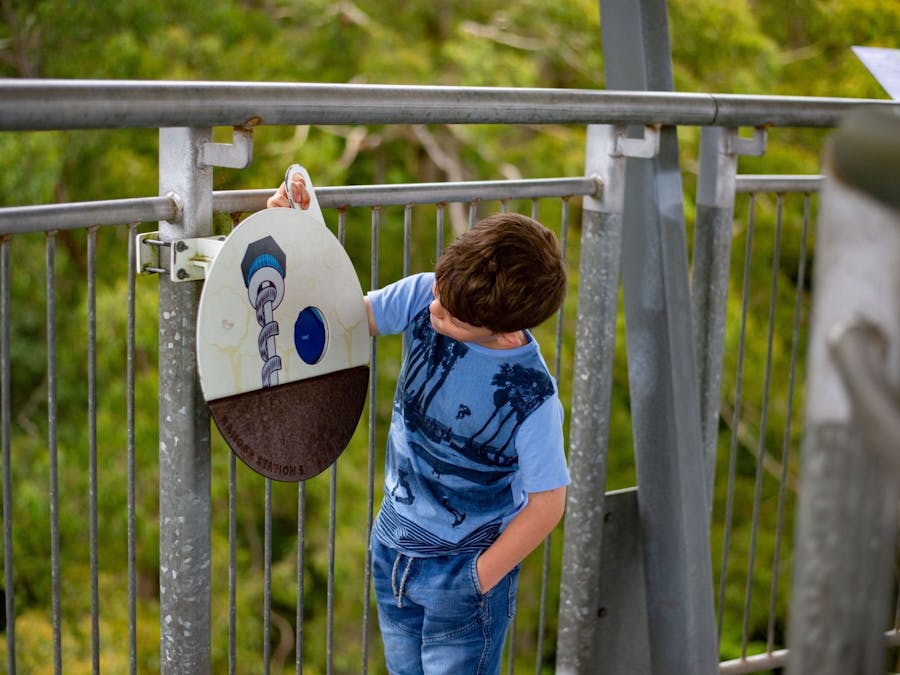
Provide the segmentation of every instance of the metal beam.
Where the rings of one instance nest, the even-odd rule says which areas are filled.
[[[691,298],[696,360],[700,390],[701,424],[708,507],[712,511],[712,495],[714,487],[721,390],[721,378],[730,265],[738,155],[762,155],[766,147],[766,130],[757,128],[752,139],[739,138],[737,129],[706,127],[701,132],[700,155],[692,267]]]
[[[638,486],[638,501],[645,573],[651,663],[654,674],[708,674],[717,672],[717,653],[706,493],[701,438],[699,398],[692,331],[685,227],[676,128],[662,127],[659,154],[651,159],[628,159],[622,269],[629,376]],[[601,25],[607,86],[615,89],[672,90],[673,84],[666,0],[601,0]],[[618,665],[603,672],[626,672],[627,664]]]
[[[568,490],[564,536],[560,615],[557,642],[556,672],[562,675],[585,675],[597,671],[599,633],[606,625],[599,622],[601,584],[605,571],[601,565],[602,539],[605,531],[604,500],[610,419],[621,252],[626,158],[621,155],[614,157],[617,137],[614,127],[596,125],[588,128],[586,155],[586,175],[597,177],[603,184],[603,194],[584,200],[582,221],[581,254],[572,403],[572,418],[568,454],[572,483]]]
[[[627,91],[632,87],[608,87],[619,91],[554,89],[224,82],[81,80],[28,80],[0,79],[0,130],[37,130],[231,126],[245,130],[260,125],[339,124],[473,124],[480,123],[535,124],[556,123],[589,124],[621,123],[681,125],[834,127],[848,111],[859,106],[898,107],[896,102],[882,100],[671,92],[671,88],[654,91]]]

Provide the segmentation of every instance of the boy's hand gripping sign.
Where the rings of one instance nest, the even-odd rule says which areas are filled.
[[[215,423],[230,447],[250,468],[271,479],[294,482],[310,478],[330,466],[350,442],[365,403],[369,376],[369,334],[361,286],[347,253],[326,226],[307,171],[293,164],[285,180],[290,187],[294,171],[303,174],[310,197],[309,208],[269,208],[251,215],[230,233],[209,269],[200,300],[197,324],[197,356],[201,388]]]

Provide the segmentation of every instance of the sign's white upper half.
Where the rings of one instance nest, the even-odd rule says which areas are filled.
[[[251,215],[230,233],[210,268],[202,292],[197,321],[197,357],[202,390],[207,401],[369,364],[369,337],[362,292],[355,270],[342,246],[324,224],[308,212],[274,207]]]

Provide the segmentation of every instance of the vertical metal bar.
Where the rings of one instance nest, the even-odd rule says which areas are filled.
[[[659,152],[653,159],[628,159],[623,239],[623,283],[630,390],[639,493],[638,497],[645,572],[651,661],[654,673],[714,673],[718,666],[710,552],[709,523],[702,450],[699,395],[690,312],[689,279],[677,135],[674,126],[660,129]],[[667,91],[674,89],[665,0],[601,0],[601,23],[606,80],[609,88]]]
[[[515,656],[518,610],[512,616],[508,630],[508,636],[507,671],[509,675],[514,675]],[[538,199],[532,199],[531,204],[531,218],[537,220],[538,216]]]
[[[549,576],[551,561],[552,534],[546,538],[543,548],[541,587],[538,630],[537,638],[535,674],[540,675],[542,670],[544,645],[546,634],[546,621],[549,586]],[[564,322],[564,305],[561,305],[556,318],[556,338],[554,356],[554,376],[558,384],[561,376],[562,347]],[[566,259],[568,239],[569,198],[563,197],[562,204],[560,242],[563,258]]]
[[[329,515],[328,532],[329,544],[326,601],[327,606],[326,625],[326,675],[332,675],[333,671],[334,636],[335,587],[335,558],[336,524],[337,469],[337,461],[330,467],[329,508]]]
[[[272,480],[266,477],[265,482],[264,523],[264,586],[263,641],[263,675],[268,675],[270,671],[271,647],[271,637],[270,633],[271,619],[271,572],[272,550]]]
[[[327,587],[326,670],[326,675],[332,675],[333,671],[334,636],[335,588],[335,565],[337,485],[338,462],[334,462],[330,469],[329,514],[328,533],[329,543]],[[346,242],[346,210],[341,209],[338,214],[338,237],[341,244],[345,246]]]
[[[471,228],[475,224],[477,216],[478,204],[477,200],[469,203],[468,214],[468,227]]]
[[[296,613],[295,647],[296,659],[296,675],[302,675],[303,667],[303,631],[305,576],[304,570],[305,564],[306,481],[300,481],[298,488],[298,502],[297,507],[298,511],[297,548],[297,576],[296,580],[297,588]]]
[[[229,675],[236,675],[236,630],[237,616],[236,607],[237,521],[236,495],[237,491],[237,460],[233,451],[230,455],[229,468],[229,588],[228,669]]]
[[[88,342],[87,349],[89,470],[89,497],[91,604],[92,661],[94,674],[100,672],[99,596],[98,522],[97,457],[97,408],[96,385],[96,228],[89,228],[87,234],[87,262]]]
[[[787,468],[789,462],[796,368],[800,328],[803,311],[803,301],[805,290],[806,258],[808,237],[808,228],[810,213],[810,196],[807,192],[804,196],[803,218],[800,254],[798,263],[789,370],[786,417],[782,449],[776,530],[775,535],[775,550],[773,556],[769,611],[769,620],[767,634],[767,653],[773,653],[774,647],[778,583],[780,574],[781,554],[787,479]]]
[[[772,365],[772,356],[775,325],[775,314],[778,284],[783,206],[783,195],[778,195],[776,223],[772,256],[772,274],[770,290],[766,357],[763,388],[760,425],[758,435],[757,460],[751,523],[751,527],[742,635],[742,657],[746,657],[746,651],[749,638],[749,620],[757,550],[765,453]]]
[[[692,266],[691,300],[695,353],[700,391],[701,429],[709,511],[712,507],[720,410],[721,378],[727,305],[737,164],[737,155],[726,151],[727,130],[717,127],[704,127],[701,132],[699,172]]]
[[[406,204],[404,208],[404,227],[403,250],[403,262],[402,273],[404,278],[410,275],[411,271],[412,228],[412,220],[413,204]],[[401,342],[401,363],[405,359],[406,353],[406,347],[405,340]],[[440,251],[437,255],[440,256]],[[439,236],[439,243],[441,239]]]
[[[346,210],[341,208],[338,212],[338,239],[342,246],[346,246]]]
[[[564,326],[565,308],[563,303],[557,313],[556,322],[556,337],[554,367],[554,375],[558,383],[561,376]],[[567,197],[562,199],[562,205],[560,242],[563,258],[567,259],[568,247],[569,209],[569,198]]]
[[[403,255],[403,266],[402,271],[403,277],[409,276],[410,272],[411,240],[411,230],[412,214],[413,204],[406,204],[404,210],[404,224]]]
[[[366,554],[364,577],[363,620],[363,636],[362,671],[363,675],[368,672],[369,630],[372,571],[372,555],[369,543],[372,531],[374,507],[374,486],[376,446],[377,356],[377,347],[376,340],[373,336],[370,340],[371,345],[368,434],[368,473],[367,477]],[[378,289],[380,209],[376,207],[371,210],[371,270],[370,289]]]
[[[137,231],[137,224],[130,224],[128,232],[128,280],[127,303],[126,388],[127,462],[127,522],[129,621],[129,671],[131,675],[137,675],[137,647],[136,568],[136,489],[135,390],[135,311],[136,267],[133,262],[136,256],[136,248],[135,239]]]
[[[586,154],[586,175],[595,176],[603,183],[603,192],[600,198],[585,197],[583,203],[576,330],[568,462],[573,483],[568,488],[564,533],[560,615],[557,642],[557,672],[563,675],[594,673],[600,657],[594,653],[598,633],[597,614],[599,607],[600,558],[610,415],[623,223],[625,159],[614,156],[615,128],[604,125],[588,126]]]
[[[740,328],[734,402],[732,414],[731,435],[725,511],[723,528],[724,529],[717,609],[718,616],[717,635],[721,640],[727,582],[733,517],[733,505],[736,470],[738,439],[741,413],[743,386],[743,370],[745,351],[746,328],[748,311],[750,274],[751,267],[753,234],[755,223],[755,194],[750,197],[744,261]]]
[[[208,673],[210,668],[210,432],[208,407],[203,399],[196,368],[195,328],[200,284],[174,283],[165,275],[159,275],[159,377],[160,397],[159,416],[160,629],[161,671],[163,675]],[[178,194],[182,205],[181,213],[172,222],[160,221],[160,237],[163,241],[210,235],[212,227],[212,169],[199,161],[200,148],[212,139],[212,129],[162,128],[160,132],[160,194]]]
[[[46,292],[47,296],[46,317],[47,322],[48,426],[50,526],[51,546],[51,583],[54,673],[62,673],[61,636],[60,572],[59,525],[58,466],[57,419],[57,348],[56,327],[55,258],[56,231],[47,232],[46,251]]]
[[[544,542],[542,549],[542,561],[541,590],[539,604],[539,611],[536,646],[535,651],[536,655],[535,664],[535,671],[536,675],[540,675],[542,670],[544,645],[546,634],[546,620],[549,577],[549,573],[551,561],[551,551],[552,535],[548,535]]]
[[[10,310],[9,237],[0,236],[0,320],[0,381],[0,429],[2,429],[2,476],[3,490],[2,494],[4,551],[4,580],[7,658],[7,670],[10,675],[16,674],[15,608],[14,601],[14,565],[12,505],[11,454],[11,438],[10,331]]]
[[[516,644],[516,637],[518,622],[518,607],[512,617],[508,631],[509,637],[508,642],[507,665],[507,671],[509,675],[514,675],[515,656]],[[533,220],[538,220],[538,199],[532,197],[530,216]],[[546,546],[546,538],[543,545]]]
[[[440,203],[437,205],[436,224],[436,260],[440,259],[443,251],[444,243],[444,229],[445,211],[446,203]]]

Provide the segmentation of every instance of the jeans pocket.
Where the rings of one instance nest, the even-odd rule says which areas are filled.
[[[477,568],[477,562],[481,554],[480,552],[472,556],[469,567],[471,583],[475,596],[479,603],[483,602],[484,595],[479,582]]]

